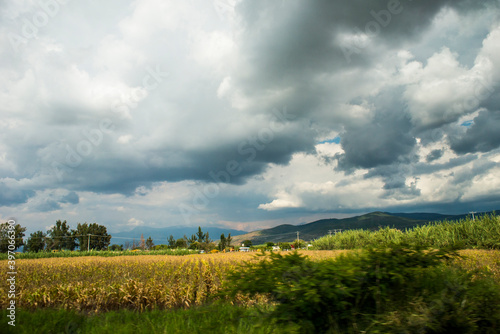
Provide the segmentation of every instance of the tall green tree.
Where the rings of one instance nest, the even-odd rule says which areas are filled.
[[[225,237],[224,233],[222,233],[220,237],[219,248],[220,251],[223,251],[225,249],[227,240]]]
[[[62,250],[64,249],[69,250],[73,250],[77,247],[73,231],[70,230],[69,224],[65,221],[57,220],[55,225],[47,232],[46,245],[47,250]]]
[[[205,233],[203,233],[201,228],[199,225],[198,232],[197,231],[196,235],[198,239],[197,241],[200,243],[203,243],[201,242],[205,241]]]
[[[191,234],[193,235],[189,238],[188,239],[188,244],[190,245],[197,241],[198,240],[196,235],[195,234]]]
[[[229,233],[226,239],[227,248],[228,247],[230,248],[231,247],[231,243],[232,239],[231,234]]]
[[[7,253],[10,249],[12,252],[12,245],[9,250],[9,245],[11,245],[11,240],[13,240],[14,250],[23,245],[24,245],[23,239],[25,235],[26,228],[21,226],[22,225],[14,223],[13,221],[9,221],[0,225],[0,252]],[[11,222],[12,224],[8,223]]]
[[[30,236],[27,241],[26,246],[26,251],[31,252],[39,252],[44,250],[46,245],[45,239],[46,235],[43,231],[37,231],[35,232],[30,234]]]
[[[77,228],[74,233],[78,241],[78,244],[81,251],[86,251],[90,249],[97,250],[103,250],[107,249],[110,243],[111,237],[107,232],[107,228],[105,226],[94,223],[91,224],[85,223],[84,224],[78,223]]]
[[[176,241],[174,237],[172,236],[174,235],[170,235],[167,241],[168,241],[168,245],[170,248],[174,248],[175,247],[175,243]]]
[[[154,244],[152,239],[151,236],[149,236],[145,243],[146,249],[150,250],[151,249],[153,248]]]

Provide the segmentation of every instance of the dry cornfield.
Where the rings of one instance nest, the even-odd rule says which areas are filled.
[[[97,312],[121,309],[143,310],[150,309],[166,309],[201,305],[220,291],[223,279],[228,270],[245,260],[250,260],[255,257],[255,253],[223,253],[183,256],[154,256],[90,257],[66,258],[27,259],[16,260],[17,272],[16,282],[17,306],[24,309],[51,308],[60,308],[88,312]],[[339,251],[321,252],[321,256],[331,256]],[[254,302],[241,297],[237,302],[248,304]],[[7,299],[3,298],[0,302],[2,308],[7,307]],[[2,286],[0,290],[2,295],[7,295],[6,287]],[[7,261],[2,261],[2,267],[7,267]]]
[[[75,310],[85,312],[99,312],[122,309],[138,310],[184,308],[205,303],[219,292],[227,272],[242,262],[256,258],[254,253],[221,253],[183,256],[150,256],[92,257],[32,259],[16,260],[17,272],[16,282],[17,300],[17,307],[30,310],[41,308],[58,308]],[[466,250],[461,253],[469,258],[460,261],[468,269],[488,267],[500,282],[500,252],[494,251]],[[338,255],[346,251],[307,251],[303,253],[314,259],[322,259]],[[265,300],[264,296],[258,300],[239,297],[235,303],[250,304]],[[0,302],[1,308],[7,308],[8,298],[3,298]],[[7,295],[6,285],[1,285],[0,292],[3,297]],[[3,267],[7,268],[7,261],[0,261]]]

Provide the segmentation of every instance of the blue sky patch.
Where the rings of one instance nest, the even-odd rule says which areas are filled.
[[[340,144],[341,138],[338,136],[332,139],[329,139],[319,142],[319,144],[330,143]]]

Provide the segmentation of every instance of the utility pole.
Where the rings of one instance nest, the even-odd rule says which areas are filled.
[[[297,248],[300,248],[299,235],[299,231],[297,231]]]
[[[474,213],[477,213],[473,211],[470,211],[472,212],[468,212],[472,214],[473,221],[475,221]]]
[[[88,234],[88,251],[90,251],[90,238],[91,234]]]

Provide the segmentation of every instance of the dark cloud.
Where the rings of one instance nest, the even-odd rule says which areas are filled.
[[[46,198],[40,203],[38,203],[35,207],[36,210],[43,212],[48,212],[57,210],[61,209],[61,207],[60,203],[55,200],[51,198]]]
[[[376,122],[369,126],[351,129],[347,132],[342,134],[342,138],[341,145],[345,152],[336,156],[338,160],[338,169],[347,171],[356,168],[372,168],[381,165],[388,165],[400,161],[408,161],[408,155],[412,150],[415,145],[415,139],[401,128],[395,127],[393,123],[384,123]]]
[[[430,174],[444,170],[448,170],[457,167],[462,166],[475,160],[478,159],[478,156],[474,154],[470,154],[468,155],[462,156],[455,158],[453,158],[446,162],[440,163],[435,163],[433,164],[420,162],[413,165],[414,171],[416,175]]]
[[[273,2],[261,1],[243,1],[236,7],[243,23],[242,39],[245,39],[244,52],[255,70],[253,78],[267,85],[283,84],[294,78],[309,78],[317,72],[327,72],[351,66],[368,66],[379,59],[376,53],[381,42],[386,48],[395,48],[419,37],[432,22],[437,13],[445,6],[458,8],[462,11],[480,10],[490,5],[497,5],[497,1],[491,0],[479,4],[466,0],[459,1],[437,0],[413,1],[382,0],[370,1],[368,5],[364,0],[348,1],[339,1],[323,0],[312,3],[299,1]],[[369,45],[352,42],[342,42],[340,35],[345,34],[354,34],[365,33],[377,41]],[[353,54],[347,60],[346,51]]]
[[[155,182],[166,181],[173,182],[185,180],[195,180],[239,184],[244,183],[248,178],[261,173],[267,168],[270,163],[283,165],[288,163],[295,152],[300,151],[309,152],[314,146],[314,133],[292,126],[287,129],[286,124],[277,124],[265,127],[252,134],[248,134],[238,142],[230,142],[202,149],[183,150],[171,148],[159,149],[153,152],[137,152],[123,156],[118,152],[114,154],[111,147],[102,147],[89,158],[82,157],[81,163],[72,168],[63,167],[59,170],[62,174],[62,181],[74,190],[82,191],[87,190],[99,192],[132,194],[138,186],[144,186],[148,187]],[[65,164],[66,160],[60,160],[61,164]],[[79,175],[84,182],[79,182]]]
[[[451,149],[458,154],[481,152],[487,152],[500,147],[500,111],[490,111],[482,110],[479,114],[473,121],[473,124],[461,135],[455,134],[449,138]]]
[[[60,202],[63,203],[78,204],[79,202],[79,197],[77,193],[73,191],[69,193],[61,198]]]
[[[463,169],[453,175],[453,184],[473,184],[475,176],[483,175],[488,172],[493,168],[497,167],[497,163],[492,161],[486,160],[478,160],[473,162],[471,166]]]
[[[418,178],[413,175],[415,175],[412,166],[405,164],[393,164],[389,166],[380,166],[373,168],[363,176],[367,179],[378,177],[381,178],[384,183],[383,187],[384,191],[380,198],[408,199],[420,196],[421,192],[417,185]],[[410,185],[406,185],[408,181]]]
[[[378,109],[374,111],[373,119],[365,124],[358,125],[351,127],[346,127],[346,132],[341,135],[341,143],[344,153],[336,155],[339,170],[349,171],[358,168],[371,168],[383,165],[390,165],[394,163],[409,163],[414,157],[413,150],[416,144],[416,139],[410,134],[411,126],[411,121],[404,111],[403,106],[399,103],[397,94],[391,95],[395,92],[386,92],[380,94],[371,101]]]
[[[31,190],[27,190],[17,189],[7,185],[3,182],[0,182],[0,206],[8,206],[20,204],[27,202],[30,197],[34,195],[35,192]]]
[[[426,160],[427,162],[431,162],[436,160],[442,157],[444,152],[442,149],[434,149],[436,150],[432,150],[426,157]]]

